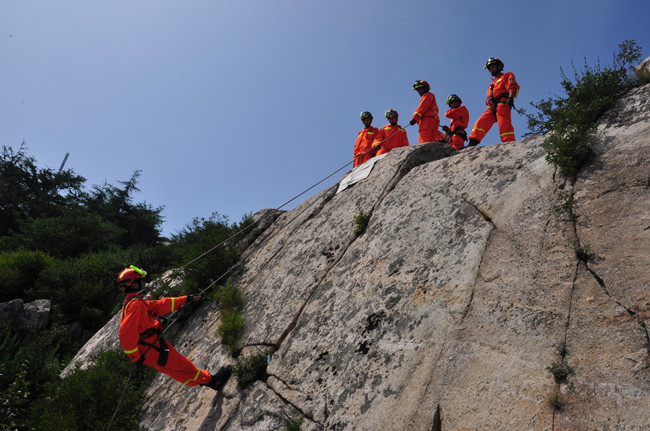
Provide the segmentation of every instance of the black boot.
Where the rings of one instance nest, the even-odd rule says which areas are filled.
[[[479,141],[476,139],[472,139],[474,138],[470,139],[469,138],[468,146],[475,146],[479,144]]]
[[[217,373],[213,375],[211,373],[211,380],[207,384],[203,385],[218,391],[222,389],[230,377],[232,373],[230,367],[221,367],[217,372]]]

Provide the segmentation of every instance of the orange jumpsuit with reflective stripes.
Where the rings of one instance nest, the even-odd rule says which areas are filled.
[[[354,161],[353,168],[371,159],[375,154],[371,151],[372,143],[379,132],[379,129],[369,126],[360,131],[357,138],[354,149]]]
[[[187,297],[164,298],[159,300],[145,300],[133,293],[128,293],[122,309],[122,316],[119,333],[119,339],[125,354],[134,362],[141,360],[141,355],[145,354],[143,364],[154,368],[180,382],[188,386],[194,386],[208,383],[211,379],[210,373],[206,370],[200,370],[188,359],[177,351],[172,344],[164,340],[169,350],[167,362],[163,365],[158,365],[159,352],[155,347],[160,348],[160,340],[157,340],[158,334],[140,336],[152,328],[151,332],[163,330],[162,324],[154,317],[175,311],[185,304]],[[154,343],[154,348],[141,343]]]
[[[443,140],[445,136],[439,129],[440,122],[439,117],[439,111],[434,93],[426,92],[421,97],[420,102],[413,115],[412,119],[418,123],[419,129],[419,143],[439,141]]]
[[[452,134],[450,145],[459,150],[463,148],[465,139],[457,133],[463,131],[467,128],[469,121],[469,114],[467,109],[464,105],[459,107],[447,110],[444,115],[451,120],[449,128],[451,130]]]
[[[380,129],[373,143],[373,147],[381,143],[380,147],[375,154],[376,156],[390,152],[393,149],[400,147],[405,147],[409,146],[408,138],[405,129],[398,125],[393,126],[389,124]]]
[[[492,84],[488,87],[487,94],[486,104],[488,108],[478,119],[475,124],[469,139],[475,139],[480,142],[485,136],[496,121],[498,124],[501,142],[515,141],[514,129],[511,120],[511,109],[506,103],[509,93],[513,92],[516,98],[520,87],[516,81],[513,73],[509,72],[506,73],[501,73],[492,78]]]

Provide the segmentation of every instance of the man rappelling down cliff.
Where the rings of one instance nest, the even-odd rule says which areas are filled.
[[[214,376],[206,370],[199,369],[187,358],[178,352],[163,336],[163,326],[157,317],[177,310],[185,304],[200,301],[201,296],[193,295],[155,300],[145,300],[142,296],[145,291],[145,284],[146,272],[132,265],[119,273],[117,283],[118,288],[126,294],[122,309],[122,314],[119,333],[119,339],[125,354],[135,363],[149,366],[188,386],[206,386],[217,391],[223,388],[231,374],[230,367],[221,367]]]

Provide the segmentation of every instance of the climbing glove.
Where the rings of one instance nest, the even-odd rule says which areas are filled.
[[[511,109],[514,105],[514,97],[509,97],[506,103],[508,107],[511,107]]]
[[[411,126],[416,124],[418,122],[414,119],[411,119],[410,123],[409,121],[409,125],[411,125]]]
[[[186,302],[186,304],[195,303],[197,303],[201,301],[201,296],[198,294],[189,294],[191,295],[187,295]],[[198,299],[193,299],[196,297],[198,297]]]

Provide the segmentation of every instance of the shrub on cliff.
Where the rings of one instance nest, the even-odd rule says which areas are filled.
[[[592,153],[593,137],[596,130],[596,123],[603,114],[614,105],[618,97],[626,90],[635,85],[636,81],[630,73],[641,57],[641,49],[634,40],[627,40],[619,44],[619,49],[614,58],[612,65],[601,67],[600,63],[592,67],[585,62],[583,70],[579,72],[573,65],[573,78],[568,77],[562,69],[562,80],[561,85],[565,96],[556,96],[530,104],[539,111],[534,114],[525,113],[528,120],[529,135],[548,134],[542,146],[547,152],[546,160],[559,168],[562,173],[568,177],[574,179],[579,170]]]

